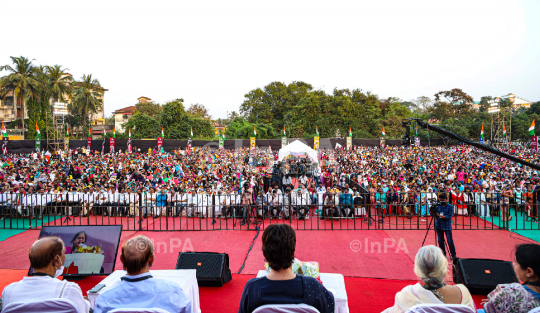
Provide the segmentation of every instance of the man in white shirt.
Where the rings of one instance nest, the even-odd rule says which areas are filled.
[[[67,299],[74,303],[80,313],[85,313],[89,312],[90,304],[83,296],[80,287],[75,283],[60,280],[55,278],[62,274],[66,250],[63,241],[57,237],[45,237],[36,241],[30,249],[29,256],[30,262],[33,272],[30,277],[24,277],[22,281],[16,282],[9,285],[4,289],[2,295],[3,307],[6,308],[10,303],[19,302],[37,301],[47,299],[58,298]]]
[[[99,295],[96,301],[94,312],[97,313],[107,312],[119,308],[159,308],[168,312],[183,313],[192,313],[192,308],[191,301],[176,282],[162,279],[157,279],[152,277],[150,270],[155,260],[154,247],[150,239],[142,234],[126,241],[122,247],[122,252],[120,259],[127,274],[110,289]]]

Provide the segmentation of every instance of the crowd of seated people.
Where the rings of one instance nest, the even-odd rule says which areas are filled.
[[[150,270],[155,260],[154,247],[150,239],[141,234],[128,240],[123,244],[120,260],[127,273],[121,280],[99,295],[93,309],[79,286],[75,283],[57,279],[63,272],[66,250],[64,243],[60,238],[52,236],[39,239],[29,248],[29,259],[33,271],[31,275],[9,285],[2,292],[1,306],[5,309],[16,304],[57,299],[69,300],[80,313],[90,312],[103,313],[116,309],[143,308],[161,309],[168,312],[192,313],[192,303],[179,285],[174,282],[152,277]],[[426,304],[440,305],[459,304],[482,313],[525,313],[540,306],[540,244],[521,244],[516,247],[514,261],[514,270],[521,283],[503,284],[497,286],[482,303],[483,308],[477,308],[468,289],[463,285],[447,285],[448,263],[446,258],[438,247],[430,245],[420,248],[415,258],[414,271],[420,280],[418,284],[406,286],[396,294],[394,304],[382,313],[403,313],[417,305]],[[336,304],[333,292],[329,291],[316,278],[294,274],[292,268],[296,246],[296,235],[294,230],[289,224],[273,224],[265,228],[262,237],[262,252],[271,269],[267,276],[251,279],[247,282],[240,298],[238,313],[249,313],[264,305],[286,304],[290,305],[303,304],[311,306],[321,313],[331,313],[335,311]]]

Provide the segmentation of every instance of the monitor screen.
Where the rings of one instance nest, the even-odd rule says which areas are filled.
[[[110,226],[43,226],[39,238],[50,236],[56,236],[62,239],[65,245],[66,250],[63,276],[100,275],[106,275],[110,274],[114,271],[116,259],[122,227],[121,225],[114,225]],[[31,268],[29,274],[33,271]]]

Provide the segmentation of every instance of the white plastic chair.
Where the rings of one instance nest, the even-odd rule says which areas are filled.
[[[171,313],[167,311],[159,308],[120,308],[109,311],[109,313]]]
[[[252,313],[321,313],[317,309],[313,307],[306,304],[267,304],[269,305],[264,305],[257,308]]]
[[[540,313],[540,307],[536,307],[538,308],[535,308],[528,312],[531,313]]]
[[[14,302],[9,304],[2,309],[2,313],[26,313],[30,312],[49,313],[80,313],[77,308],[73,302],[67,299],[59,298],[55,298],[51,299],[23,302]]]
[[[419,304],[410,308],[405,313],[477,313],[472,309],[465,305],[459,304]]]

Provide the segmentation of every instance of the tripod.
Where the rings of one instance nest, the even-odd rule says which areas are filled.
[[[429,223],[428,228],[427,230],[421,246],[422,247],[424,246],[429,232],[431,229],[431,225],[433,224],[434,235],[435,245],[438,245],[438,237],[436,229],[436,223],[434,223],[435,217],[435,216],[432,212],[431,217],[431,219]],[[443,248],[446,255],[447,252],[449,256],[450,254],[450,259],[453,260],[452,253],[451,255],[450,250],[447,242],[446,239],[443,234],[444,247]]]

